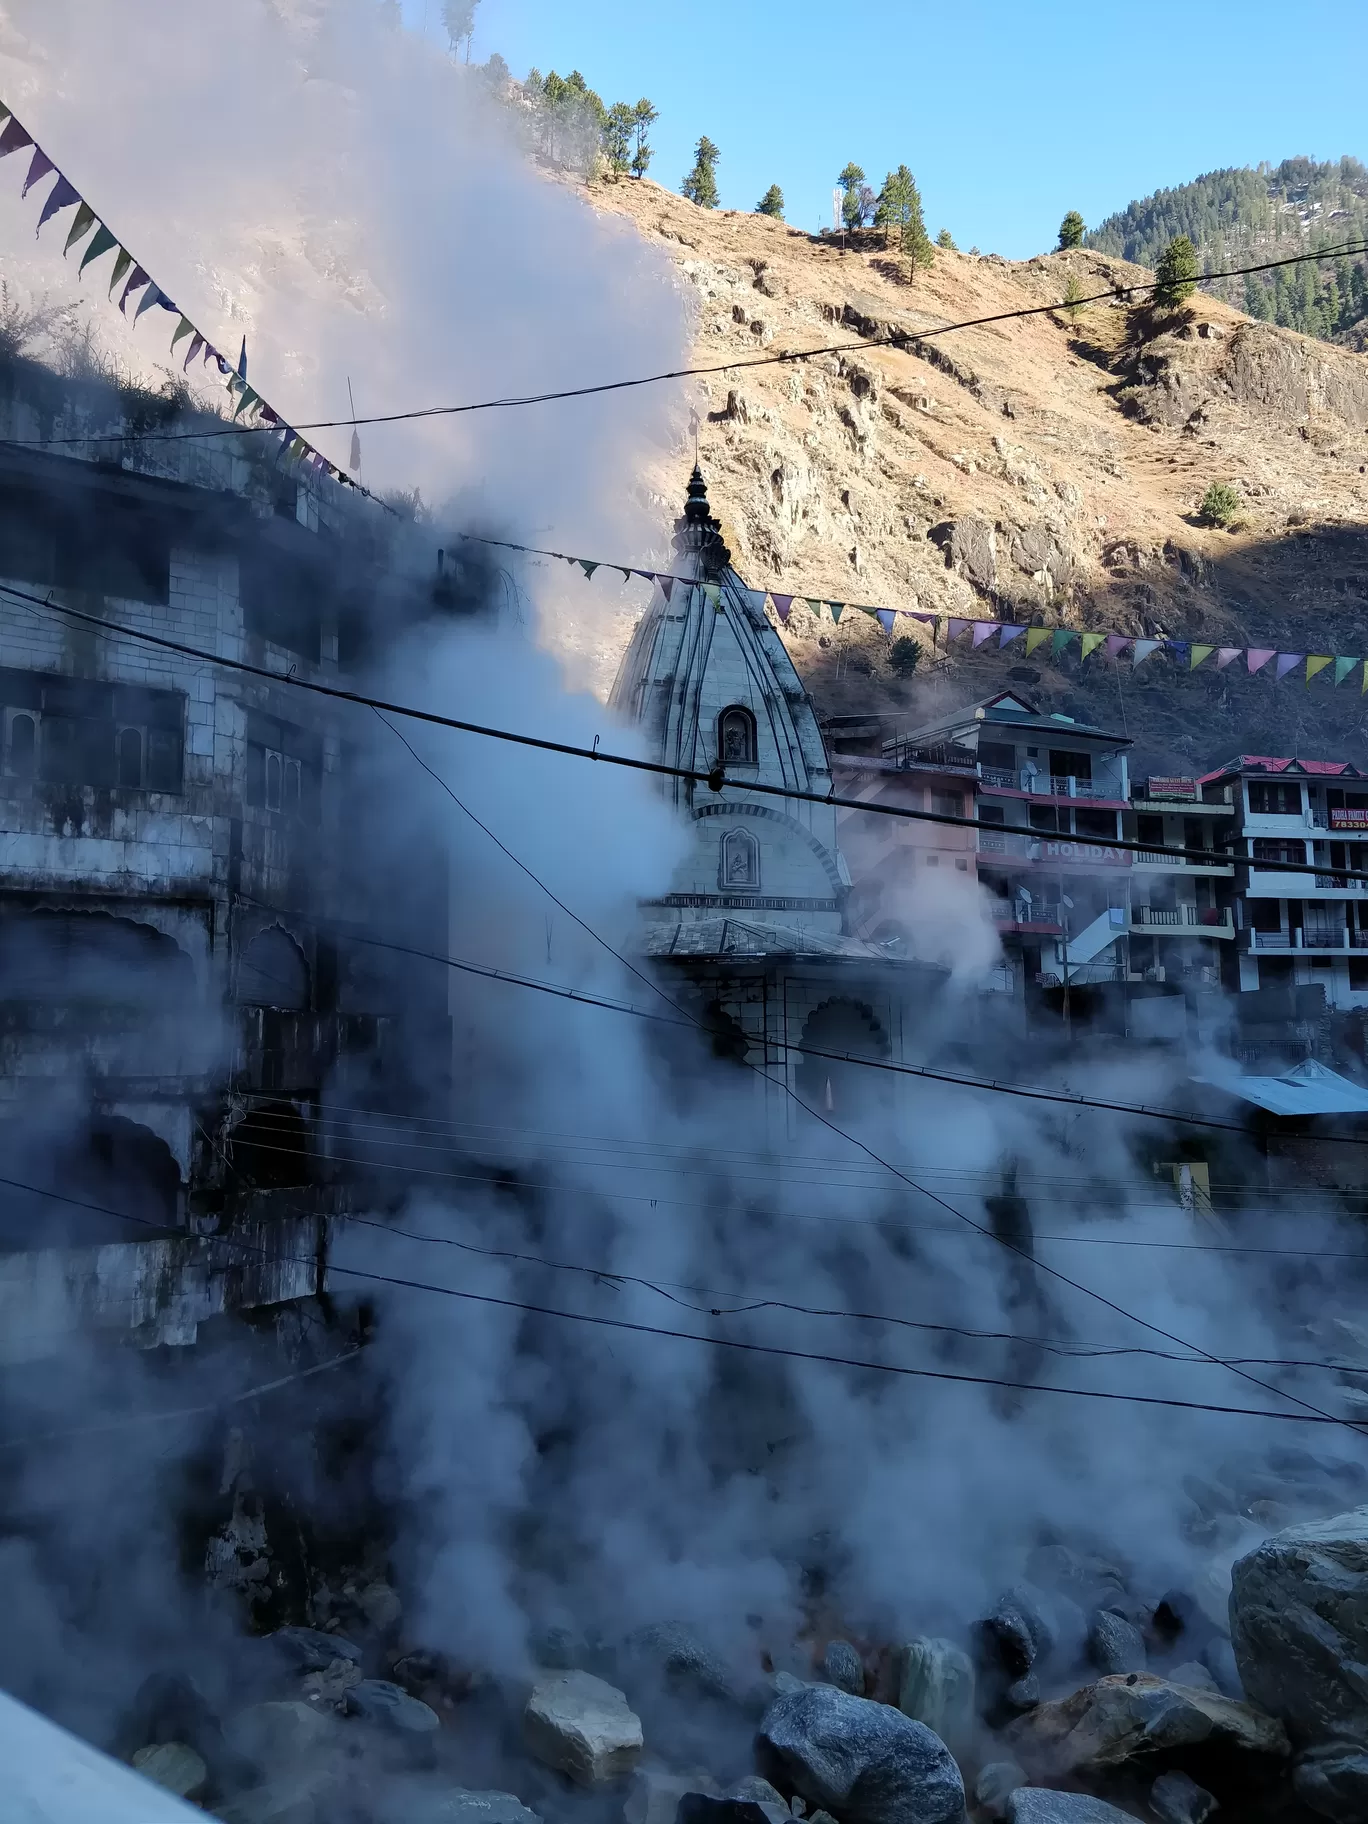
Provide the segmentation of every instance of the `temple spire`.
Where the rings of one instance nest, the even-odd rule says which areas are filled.
[[[722,537],[720,523],[711,512],[705,479],[700,466],[696,463],[688,485],[684,512],[674,527],[674,548],[682,564],[692,561],[692,567],[699,581],[718,581],[731,563],[731,554]]]

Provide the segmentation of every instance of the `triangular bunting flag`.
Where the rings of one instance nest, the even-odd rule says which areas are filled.
[[[1162,642],[1155,639],[1136,639],[1133,644],[1133,669],[1137,669],[1158,649]]]
[[[767,592],[763,590],[748,589],[744,592],[748,605],[757,617],[763,615]]]
[[[1113,634],[1106,637],[1105,647],[1108,658],[1117,659],[1124,647],[1131,643],[1127,637]]]
[[[1103,643],[1107,636],[1100,633],[1083,633],[1081,644],[1081,658],[1085,659]]]
[[[83,204],[79,194],[64,176],[59,176],[41,212],[37,226],[39,233],[47,221],[62,210],[75,204],[80,204],[83,209],[87,207]]]
[[[1238,648],[1219,648],[1217,655],[1215,670],[1221,671],[1240,655],[1244,649]]]
[[[997,630],[1000,624],[996,622],[974,622],[971,646],[975,650]]]
[[[1312,678],[1328,667],[1332,662],[1332,655],[1309,655],[1306,662],[1306,679],[1308,686]]]
[[[21,197],[25,198],[33,187],[56,169],[54,162],[36,144],[29,171],[21,192]]]
[[[587,580],[592,580],[597,568],[599,567],[597,562],[593,560],[578,559],[577,561]]]
[[[119,306],[120,310],[126,314],[126,306],[132,294],[136,291],[151,284],[149,276],[139,267],[135,267],[124,290]]]
[[[1215,649],[1214,645],[1193,643],[1190,648],[1190,655],[1189,668],[1196,671]]]
[[[1275,681],[1279,681],[1300,664],[1304,655],[1279,653],[1275,663]]]
[[[1074,638],[1078,637],[1077,631],[1070,629],[1057,629],[1052,636],[1052,654],[1057,657],[1065,651]]]
[[[820,618],[821,609],[823,604],[819,598],[803,598],[806,606],[810,609],[812,613]]]
[[[793,599],[792,595],[776,595],[771,593],[771,600],[781,623],[786,623],[791,610]]]
[[[1162,643],[1169,654],[1177,661],[1182,664],[1187,664],[1190,652],[1189,642],[1177,640],[1167,640]]]
[[[143,296],[134,315],[134,325],[139,320],[142,314],[160,301],[162,295],[158,287],[153,283],[149,281]]]
[[[1274,658],[1276,649],[1258,649],[1252,648],[1247,650],[1247,667],[1249,674],[1253,675]]]
[[[657,580],[664,600],[668,606],[672,596],[675,580],[672,575],[660,575]]]
[[[1361,694],[1368,693],[1368,658],[1363,661],[1363,681],[1361,687]]]
[[[182,370],[187,372],[190,364],[204,347],[203,338],[196,332],[193,337]]]
[[[846,604],[838,601],[830,601],[828,604],[832,617],[833,623],[838,624]]]
[[[0,103],[0,123],[10,118],[11,112],[3,103]]]
[[[12,114],[0,136],[0,157],[4,156],[32,145],[34,141]]]
[[[82,256],[77,275],[83,274],[87,266],[105,253],[118,246],[117,239],[102,223]]]
[[[193,336],[195,333],[193,324],[182,314],[179,318],[178,324],[172,338],[170,346],[173,353],[179,341],[186,336]]]
[[[1038,647],[1050,638],[1050,630],[1045,628],[1038,628],[1034,627],[1027,630],[1025,649],[1027,656],[1031,655]]]
[[[242,414],[250,409],[252,405],[259,402],[259,396],[251,387],[245,387],[233,414],[234,422]]]
[[[114,291],[133,267],[133,258],[123,248],[119,247],[113,271],[110,282],[108,295],[112,298]]]
[[[968,619],[954,616],[948,618],[947,627],[947,642],[952,641],[959,637],[964,631],[970,627],[971,623]]]
[[[895,624],[896,615],[894,610],[880,609],[875,611],[877,619],[885,635],[891,635]]]
[[[1352,671],[1359,662],[1357,658],[1349,657],[1336,657],[1335,662],[1334,684],[1338,687]]]
[[[706,601],[711,604],[716,612],[722,612],[721,590],[719,585],[715,583],[703,583],[702,592]]]
[[[1002,626],[999,641],[999,649],[1005,648],[1012,641],[1026,632],[1025,624],[1012,624]]]
[[[89,231],[95,224],[97,220],[93,210],[84,201],[80,201],[78,209],[64,246],[64,258],[71,250]]]

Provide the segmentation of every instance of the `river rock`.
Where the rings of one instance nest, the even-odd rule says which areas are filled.
[[[1294,1770],[1293,1785],[1298,1797],[1317,1814],[1340,1824],[1361,1824],[1368,1815],[1368,1748],[1347,1743],[1326,1744],[1304,1756]]]
[[[143,1747],[132,1756],[132,1765],[142,1776],[168,1791],[188,1800],[198,1799],[207,1784],[208,1770],[202,1757],[184,1743],[172,1742]]]
[[[346,1693],[348,1707],[352,1712],[401,1736],[424,1738],[434,1735],[440,1728],[440,1719],[430,1706],[415,1698],[393,1682],[365,1678]]]
[[[897,1706],[904,1714],[930,1728],[958,1755],[969,1745],[975,1729],[975,1673],[970,1657],[948,1641],[940,1638],[918,1638],[902,1649]]]
[[[748,1798],[721,1797],[690,1791],[680,1799],[674,1824],[792,1824],[792,1815],[788,1807],[781,1802],[778,1806]]]
[[[765,1714],[755,1742],[758,1770],[782,1790],[793,1790],[810,1805],[832,1812],[844,1824],[958,1824],[964,1813],[964,1789],[958,1767],[944,1742],[924,1725],[895,1709],[821,1684],[776,1699]]]
[[[852,1695],[863,1696],[865,1688],[865,1675],[863,1663],[858,1652],[852,1644],[842,1639],[836,1639],[828,1643],[821,1662],[820,1675],[825,1682]]]
[[[1179,1686],[1148,1674],[1106,1677],[1064,1699],[1042,1704],[1010,1727],[1008,1738],[1027,1766],[1053,1776],[1093,1773],[1120,1768],[1142,1757],[1201,1746],[1204,1756],[1235,1756],[1245,1763],[1262,1758],[1271,1771],[1291,1752],[1282,1724],[1250,1706],[1205,1690]]]
[[[635,1631],[625,1643],[626,1669],[639,1675],[643,1672],[650,1673],[673,1690],[732,1702],[738,1697],[735,1684],[726,1665],[691,1629],[681,1622],[651,1623]]]
[[[1135,1625],[1112,1611],[1099,1608],[1093,1615],[1088,1632],[1088,1651],[1093,1664],[1104,1674],[1122,1674],[1146,1670],[1147,1659],[1143,1636]]]
[[[1203,1824],[1219,1808],[1215,1797],[1181,1771],[1173,1770],[1162,1775],[1155,1781],[1150,1794],[1150,1808],[1160,1824]]]
[[[360,1665],[363,1656],[362,1649],[341,1635],[299,1626],[290,1626],[278,1630],[266,1637],[270,1645],[301,1672],[323,1671],[336,1659],[341,1658]]]
[[[369,1625],[379,1633],[386,1633],[396,1627],[402,1616],[402,1605],[397,1594],[389,1584],[381,1579],[367,1585],[360,1593],[358,1604]]]
[[[1334,1518],[1293,1527],[1268,1538],[1234,1565],[1230,1609],[1231,1637],[1241,1681],[1251,1700],[1281,1718],[1297,1743],[1313,1745],[1337,1734],[1368,1741],[1368,1506]]]
[[[474,1791],[457,1788],[439,1790],[423,1787],[402,1789],[382,1815],[385,1824],[543,1824],[540,1816],[525,1806],[515,1795],[499,1791]]]
[[[640,1720],[629,1707],[624,1692],[583,1671],[572,1671],[545,1678],[535,1686],[524,1712],[524,1739],[533,1756],[585,1787],[600,1786],[632,1771],[644,1745]]]
[[[1024,1770],[1015,1761],[997,1761],[985,1765],[979,1772],[974,1788],[975,1805],[995,1822],[1006,1817],[1008,1801],[1013,1793],[1027,1782]]]
[[[986,1647],[995,1650],[1005,1670],[1015,1679],[1020,1679],[1049,1654],[1055,1643],[1055,1632],[1048,1614],[1048,1606],[1041,1593],[1026,1585],[1017,1585],[1003,1594],[979,1624],[980,1635]]]
[[[1134,1816],[1090,1795],[1023,1786],[1014,1791],[1008,1801],[1006,1815],[1009,1824],[1135,1824]]]
[[[1169,1683],[1192,1689],[1220,1692],[1218,1682],[1204,1663],[1197,1661],[1188,1661],[1165,1671],[1164,1676]]]
[[[701,1793],[711,1797],[720,1796],[712,1782],[701,1776],[682,1774],[661,1766],[641,1766],[635,1770],[623,1808],[624,1824],[674,1824],[680,1801],[689,1793]],[[781,1796],[759,1779],[752,1779],[733,1789],[730,1797],[758,1800],[762,1803],[772,1803],[779,1812],[788,1812]],[[753,1786],[764,1791],[741,1790]]]

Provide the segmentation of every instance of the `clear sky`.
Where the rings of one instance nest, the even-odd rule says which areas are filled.
[[[1121,5],[1115,0],[863,0],[855,6],[772,0],[480,0],[473,55],[501,52],[515,72],[579,69],[607,103],[648,95],[660,111],[651,177],[677,190],[700,133],[722,148],[719,181],[723,207],[750,209],[772,181],[784,189],[790,220],[811,230],[829,219],[834,176],[853,157],[877,187],[887,169],[906,161],[920,182],[930,232],[947,226],[961,244],[1020,258],[1052,245],[1061,215],[1076,206],[1091,224],[1132,199],[1214,168],[1305,153],[1321,159],[1352,153],[1368,162],[1368,8],[1361,1],[1323,15],[1286,0],[1247,0],[1240,6],[1159,0]],[[440,34],[441,0],[403,0],[409,24]]]

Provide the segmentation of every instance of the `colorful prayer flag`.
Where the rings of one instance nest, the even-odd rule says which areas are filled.
[[[1254,674],[1275,657],[1276,649],[1256,649],[1252,648],[1247,650],[1247,668],[1250,675]]]
[[[1279,681],[1297,667],[1302,661],[1304,655],[1279,653],[1275,663],[1275,681]]]
[[[1050,638],[1050,629],[1033,627],[1027,630],[1025,650],[1028,657],[1039,647]]]
[[[576,560],[577,561],[587,579],[592,580],[598,566],[597,562],[583,559]]]
[[[1000,623],[989,621],[985,622],[974,622],[971,649],[976,649],[998,629]]]
[[[1158,649],[1162,642],[1156,639],[1136,639],[1133,644],[1133,669],[1137,669]]]
[[[1005,648],[1009,643],[1027,631],[1025,624],[1013,624],[1002,626],[999,642],[999,649]]]
[[[1052,639],[1052,655],[1056,657],[1061,655],[1078,635],[1076,630],[1070,629],[1058,629],[1053,632]]]
[[[29,171],[21,192],[21,197],[25,198],[33,187],[56,169],[54,162],[36,144]]]
[[[179,341],[186,336],[194,336],[194,325],[182,314],[172,338],[170,346],[173,354]]]
[[[1099,633],[1083,633],[1081,641],[1081,658],[1085,659],[1104,642],[1106,635]]]
[[[712,605],[716,612],[722,612],[721,590],[719,585],[715,583],[703,583],[702,592],[706,601]]]
[[[72,247],[82,239],[96,223],[97,219],[92,208],[81,200],[78,209],[64,246],[64,257],[71,251]]]
[[[87,266],[105,253],[118,246],[117,238],[101,223],[82,258],[78,270],[78,275],[83,274]]]
[[[1221,671],[1240,655],[1244,649],[1238,648],[1223,647],[1218,650],[1215,670]]]
[[[133,261],[132,256],[120,246],[117,255],[110,282],[108,295],[112,298],[114,291],[133,267]]]
[[[771,600],[776,612],[782,623],[786,623],[792,607],[793,595],[776,595],[771,592]]]
[[[159,302],[162,295],[158,287],[153,282],[149,281],[136,310],[133,321],[135,326],[142,314]]]
[[[951,642],[960,636],[964,631],[970,627],[971,623],[967,618],[955,617],[948,618],[947,627],[947,642]]]
[[[834,624],[839,624],[842,612],[846,604],[831,600],[828,604]]]
[[[86,208],[78,193],[65,177],[59,174],[58,181],[54,186],[41,212],[37,226],[38,233],[51,218],[62,210],[74,204],[81,204],[82,208]]]
[[[1312,678],[1328,667],[1332,662],[1333,655],[1309,655],[1306,662],[1306,679],[1308,686]]]
[[[1336,657],[1335,662],[1334,685],[1339,686],[1360,661],[1356,657]]]
[[[1131,643],[1127,637],[1114,634],[1106,637],[1106,655],[1110,658],[1117,659],[1125,646]]]
[[[1215,650],[1215,645],[1193,643],[1190,648],[1190,656],[1189,669],[1196,671]]]
[[[123,293],[119,306],[121,312],[126,314],[126,306],[132,293],[151,284],[150,277],[139,267],[134,268]]]
[[[880,609],[875,611],[877,619],[885,635],[891,635],[895,624],[896,616],[894,610]]]
[[[0,137],[0,158],[32,145],[32,138],[15,118],[11,115]]]
[[[197,331],[193,336],[182,370],[188,372],[188,368],[191,362],[204,347],[203,339]]]

